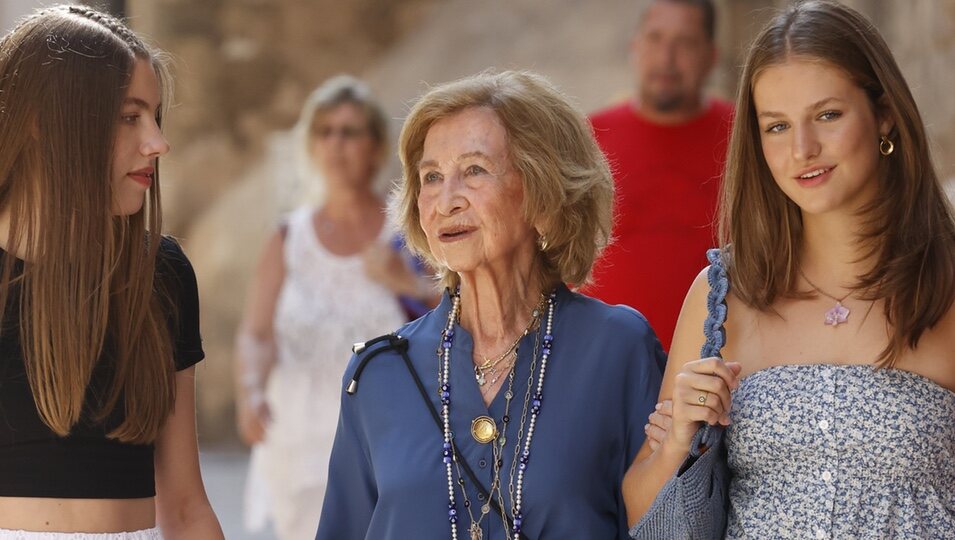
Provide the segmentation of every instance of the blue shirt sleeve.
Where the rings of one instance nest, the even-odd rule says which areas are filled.
[[[360,416],[356,410],[360,405],[358,395],[349,395],[342,389],[339,421],[330,458],[328,478],[323,508],[315,540],[364,540],[378,499],[370,457],[365,438],[361,435]],[[353,357],[346,372],[345,381],[350,381],[357,359]]]
[[[636,371],[629,379],[634,385],[627,393],[627,410],[632,416],[628,426],[627,441],[628,439],[627,458],[628,467],[634,459],[645,439],[644,427],[657,402],[667,358],[659,340],[644,317],[639,315],[642,323],[636,337],[637,341],[630,367]]]

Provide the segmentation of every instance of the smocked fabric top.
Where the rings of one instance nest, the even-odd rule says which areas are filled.
[[[955,539],[955,393],[918,374],[894,369],[876,369],[869,365],[810,364],[806,365],[782,365],[760,370],[744,378],[733,396],[730,425],[726,428],[724,441],[731,475],[726,539]],[[706,330],[708,341],[721,346],[726,341],[722,328],[728,283],[718,250],[707,253],[711,263],[711,286],[716,292]]]

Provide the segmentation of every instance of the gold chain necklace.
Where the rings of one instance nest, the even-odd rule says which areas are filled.
[[[513,372],[517,359],[518,351],[516,348],[512,356],[511,360],[499,368],[495,367],[484,373],[485,377],[490,377],[490,381],[486,381],[486,385],[479,388],[482,397],[487,398],[490,392],[493,391],[497,382],[501,377]]]
[[[520,342],[534,327],[539,320],[546,297],[542,293],[540,302],[534,308],[531,319],[523,331],[511,345],[498,357],[492,360],[482,355],[484,362],[479,365],[475,365],[474,370],[476,380],[479,386],[484,387],[487,382],[487,374],[494,374],[496,371],[496,366],[514,352]]]

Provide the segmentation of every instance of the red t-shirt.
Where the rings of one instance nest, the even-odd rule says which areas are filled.
[[[631,101],[595,113],[591,119],[597,141],[607,157],[614,175],[616,187],[614,241],[595,266],[594,283],[586,287],[583,292],[611,304],[627,304],[645,314],[664,347],[668,351],[684,296],[696,274],[706,265],[705,250],[715,245],[715,211],[733,114],[733,107],[725,101],[713,100],[702,115],[682,125],[660,125],[651,123],[640,115]]]

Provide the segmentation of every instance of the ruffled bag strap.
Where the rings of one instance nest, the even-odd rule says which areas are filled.
[[[728,500],[729,473],[723,441],[724,430],[722,426],[703,425],[694,436],[686,458],[676,473],[662,488],[648,511],[630,531],[631,538],[641,540],[722,540],[725,531]],[[707,298],[707,316],[703,329],[706,340],[701,349],[701,358],[721,357],[721,350],[727,340],[724,325],[727,315],[726,296],[730,287],[720,249],[710,249],[706,254],[710,264],[706,275],[710,288]]]
[[[707,273],[707,279],[710,287],[707,298],[707,318],[704,325],[704,335],[706,340],[701,349],[701,358],[714,357],[721,357],[721,350],[726,341],[726,334],[724,326],[727,315],[726,295],[729,289],[729,280],[723,263],[721,250],[713,248],[707,251],[707,258],[710,263]]]
[[[707,299],[707,317],[704,324],[703,332],[706,340],[701,349],[701,358],[715,357],[722,358],[721,351],[726,341],[725,323],[727,315],[726,295],[729,289],[729,281],[722,258],[722,251],[716,247],[707,251],[706,255],[710,264],[707,271],[707,277],[709,288]],[[723,426],[716,426],[705,425],[697,431],[690,449],[690,457],[698,457],[708,448],[719,446],[723,433]]]

